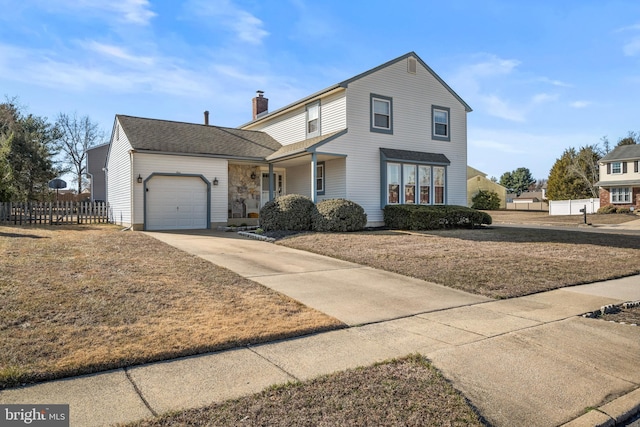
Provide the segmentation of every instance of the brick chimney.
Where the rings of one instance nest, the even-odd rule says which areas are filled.
[[[207,127],[209,124],[209,111],[204,111],[204,123]]]
[[[253,111],[253,120],[263,113],[268,112],[268,99],[263,97],[263,91],[259,90],[256,93],[256,97],[254,97],[252,101]]]

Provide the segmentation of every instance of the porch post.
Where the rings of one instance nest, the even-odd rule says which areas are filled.
[[[313,152],[311,158],[311,199],[314,204],[317,203],[317,188],[316,184],[317,174],[317,156],[315,152]]]
[[[269,201],[273,200],[274,198],[274,186],[275,188],[274,181],[274,176],[273,165],[271,162],[269,165],[269,180],[268,178],[269,186]]]

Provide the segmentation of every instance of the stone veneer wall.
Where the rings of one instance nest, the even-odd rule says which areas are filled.
[[[259,167],[246,165],[235,165],[229,164],[228,179],[229,185],[228,189],[229,213],[229,218],[235,217],[239,217],[243,218],[247,217],[247,207],[252,205],[259,208],[260,204],[261,190],[261,172]],[[251,173],[255,173],[255,179],[251,179]]]

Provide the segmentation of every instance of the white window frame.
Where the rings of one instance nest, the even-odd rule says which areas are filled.
[[[320,114],[321,116],[320,100],[315,102],[311,103],[306,106],[306,118],[305,122],[306,132],[306,136],[307,138],[319,136],[320,134]],[[310,127],[313,121],[315,121],[315,129],[310,131]]]
[[[612,162],[611,167],[611,173],[614,174],[621,174],[623,173],[623,169],[622,162]],[[617,166],[617,172],[616,169],[616,164]]]
[[[437,140],[446,141],[450,141],[451,136],[450,115],[450,108],[432,105],[431,119],[432,135],[432,139]],[[444,125],[441,122],[436,122],[436,117],[437,113],[444,113],[446,116],[446,123],[444,123],[446,134],[438,134],[436,131],[438,125]]]
[[[631,203],[632,191],[631,187],[618,187],[614,188],[610,188],[610,202],[613,204],[627,204]]]
[[[402,164],[395,162],[386,162],[386,187],[385,191],[386,195],[386,204],[398,204],[402,203],[401,191],[402,181]],[[391,184],[389,178],[390,174],[389,171],[392,166],[398,168],[398,180],[397,184]],[[397,185],[397,201],[394,202],[390,201],[389,194],[390,196],[390,185]]]
[[[393,132],[393,105],[392,98],[380,95],[370,94],[370,130],[373,132],[392,134]],[[385,127],[376,125],[376,121],[375,119],[377,114],[383,116],[386,114],[376,113],[375,108],[376,101],[378,102],[386,104],[388,108],[388,126]]]
[[[407,204],[436,205],[435,191],[436,187],[435,182],[436,174],[436,170],[442,169],[443,187],[443,199],[441,203],[436,203],[439,205],[447,205],[447,166],[436,164],[416,163],[409,161],[389,161],[385,162],[386,175],[385,180],[386,187],[384,200],[386,205],[395,204]],[[414,185],[414,201],[409,203],[406,199],[406,195],[407,185]],[[398,198],[397,202],[391,202],[389,197],[391,185],[397,185]],[[429,199],[426,204],[421,202],[420,194],[422,187],[428,188]],[[391,174],[390,171],[391,167],[398,168],[398,183],[392,183],[390,179]],[[409,166],[414,168],[414,184],[409,184],[407,174]],[[421,168],[425,168],[428,173],[428,182],[423,186],[420,180],[422,179]]]

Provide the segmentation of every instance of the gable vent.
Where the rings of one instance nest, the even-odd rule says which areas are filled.
[[[417,68],[417,61],[415,58],[411,57],[407,58],[407,69],[408,73],[412,74],[416,74]]]

